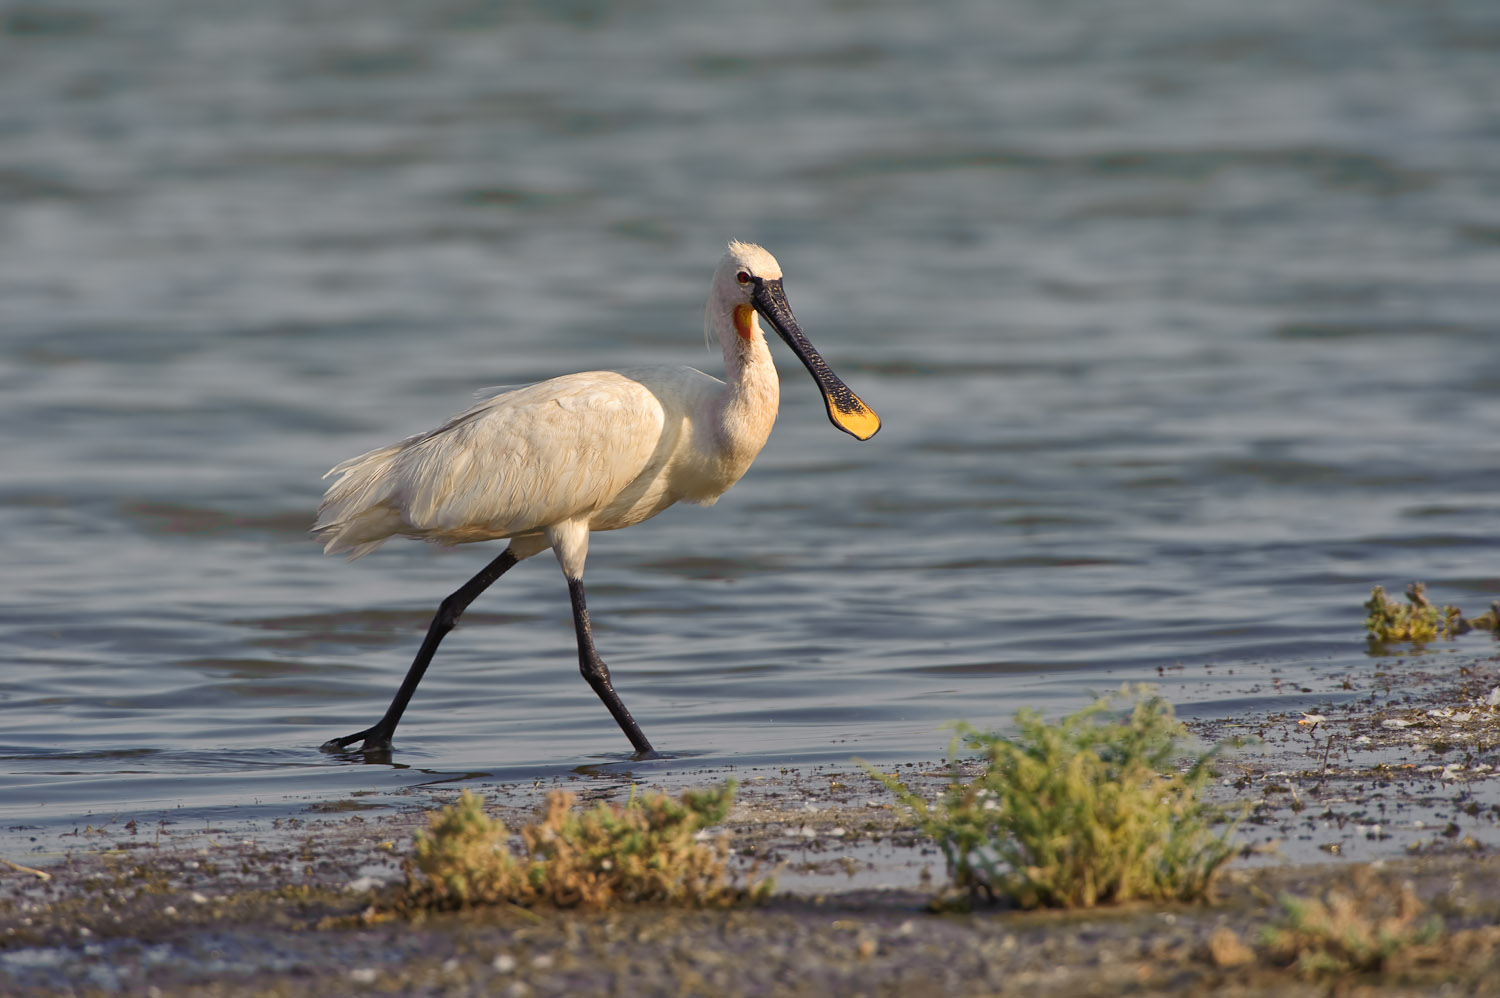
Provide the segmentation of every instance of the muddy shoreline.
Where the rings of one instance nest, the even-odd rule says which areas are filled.
[[[1223,929],[1251,946],[1281,911],[1275,899],[1284,892],[1310,896],[1356,880],[1375,898],[1408,881],[1462,947],[1349,983],[1382,994],[1489,993],[1499,961],[1492,928],[1500,923],[1500,671],[1496,658],[1449,655],[1378,660],[1357,694],[1334,708],[1190,722],[1204,740],[1253,735],[1256,743],[1224,758],[1214,797],[1250,808],[1239,835],[1245,849],[1222,878],[1218,902],[1202,907],[1124,907],[1084,913],[984,911],[968,915],[933,915],[924,903],[947,878],[937,850],[907,829],[886,790],[856,767],[701,775],[700,784],[735,775],[741,791],[729,824],[744,868],[777,869],[777,896],[760,908],[702,912],[642,909],[596,914],[509,909],[431,917],[418,924],[360,918],[396,879],[423,806],[392,814],[360,812],[358,801],[330,802],[265,827],[174,830],[122,826],[83,830],[65,855],[30,859],[13,829],[5,859],[39,868],[48,879],[18,868],[0,872],[0,993],[18,996],[75,994],[244,995],[366,994],[645,995],[1328,993],[1330,985],[1257,960],[1237,964],[1209,943]],[[499,811],[513,827],[530,817],[546,788],[508,795]],[[943,763],[903,766],[902,780],[936,791],[947,776]]]

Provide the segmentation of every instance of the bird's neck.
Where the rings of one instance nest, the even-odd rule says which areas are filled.
[[[779,404],[779,378],[755,311],[746,305],[717,312],[714,332],[718,334],[723,351],[725,367],[725,387],[717,400],[715,429],[719,445],[727,459],[736,464],[742,463],[741,474],[765,444],[775,420]]]

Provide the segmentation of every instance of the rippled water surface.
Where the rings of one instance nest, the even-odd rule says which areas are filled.
[[[782,418],[752,472],[713,508],[677,507],[641,527],[594,537],[587,579],[598,641],[625,700],[666,759],[645,772],[934,758],[952,718],[998,727],[1022,704],[1062,712],[1125,680],[1156,679],[1187,714],[1337,702],[1346,676],[1368,675],[1359,604],[1371,586],[1424,578],[1437,598],[1479,610],[1500,592],[1500,5],[1345,0],[882,4],[230,2],[0,3],[0,524],[6,548],[0,607],[0,818],[12,831],[124,815],[289,814],[314,802],[443,781],[629,777],[628,744],[578,675],[565,585],[550,556],[525,563],[485,595],[446,642],[399,730],[394,765],[359,765],[317,749],[382,712],[437,602],[497,552],[396,542],[354,565],[323,556],[306,535],[329,465],[439,422],[481,389],[595,367],[662,361],[719,369],[700,332],[708,276],[727,238],[759,240],[779,256],[803,328],[886,424],[863,445],[829,427],[812,383],[781,346]]]

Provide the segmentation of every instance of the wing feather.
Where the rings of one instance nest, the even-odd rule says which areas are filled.
[[[328,473],[338,476],[325,495],[314,530],[325,542],[325,552],[349,551],[357,558],[397,533],[452,544],[521,535],[602,510],[639,479],[667,461],[673,442],[663,438],[669,426],[668,404],[644,384],[622,372],[596,371],[556,378],[485,399],[431,431],[343,462]]]

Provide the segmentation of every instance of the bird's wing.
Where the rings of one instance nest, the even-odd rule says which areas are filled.
[[[598,510],[648,469],[664,448],[667,404],[643,384],[621,372],[600,371],[569,375],[485,399],[433,431],[405,441],[392,463],[393,498],[408,532],[452,542],[524,533]]]

